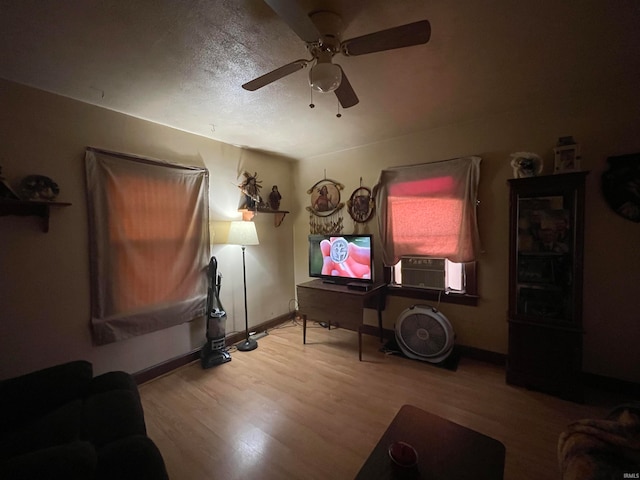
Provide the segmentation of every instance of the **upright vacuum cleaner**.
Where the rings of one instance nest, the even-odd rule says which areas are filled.
[[[231,361],[231,357],[225,348],[226,318],[226,313],[219,298],[219,294],[221,286],[222,273],[217,272],[217,261],[215,257],[211,257],[207,272],[208,280],[207,312],[206,337],[207,341],[201,350],[201,364],[203,369],[205,369]]]

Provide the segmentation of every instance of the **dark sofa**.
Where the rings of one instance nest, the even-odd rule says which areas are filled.
[[[73,361],[0,382],[0,478],[4,480],[25,479],[93,479],[144,480],[169,479],[160,451],[147,435],[143,411],[137,387],[132,376],[124,372],[116,371],[94,377],[91,363],[84,361]]]

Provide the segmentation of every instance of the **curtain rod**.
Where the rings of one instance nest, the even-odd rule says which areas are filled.
[[[207,168],[203,166],[201,167],[190,165],[185,165],[176,163],[172,163],[165,160],[154,159],[137,155],[107,150],[95,147],[86,147],[86,151],[91,151],[96,153],[108,155],[124,159],[136,161],[143,163],[164,166],[172,168],[178,168],[199,171],[204,171],[208,172]]]

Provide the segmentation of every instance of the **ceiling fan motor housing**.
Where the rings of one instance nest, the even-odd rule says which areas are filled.
[[[318,40],[317,44],[322,50],[331,52],[333,54],[340,52],[340,40],[342,32],[342,20],[340,16],[335,13],[328,11],[317,11],[310,14],[310,17],[312,21],[317,28],[321,35]]]
[[[452,353],[455,336],[452,325],[444,315],[434,307],[427,305],[413,305],[402,312],[395,323],[395,334],[397,343],[401,350],[407,357],[432,363],[439,363],[443,361]]]

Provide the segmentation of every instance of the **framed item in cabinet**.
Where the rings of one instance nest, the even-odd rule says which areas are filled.
[[[586,171],[509,180],[510,190],[509,308],[509,347],[507,367],[507,382],[544,391],[572,400],[581,400],[582,312],[582,280],[584,221],[584,190]]]

